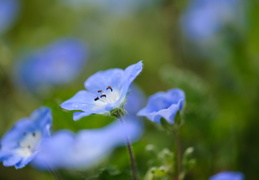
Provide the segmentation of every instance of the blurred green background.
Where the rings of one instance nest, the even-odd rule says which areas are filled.
[[[243,172],[247,180],[259,179],[258,167],[259,159],[259,148],[258,129],[259,125],[257,107],[259,107],[259,22],[259,2],[255,0],[244,2],[237,1],[242,8],[244,21],[240,30],[231,24],[225,24],[214,36],[213,43],[205,41],[201,42],[191,40],[183,33],[182,18],[193,1],[184,0],[128,1],[124,3],[120,1],[97,1],[101,4],[93,1],[31,0],[19,0],[20,7],[17,18],[9,29],[0,35],[0,131],[1,137],[18,120],[23,117],[28,117],[32,111],[42,105],[46,105],[52,108],[54,121],[52,128],[53,132],[66,128],[76,132],[81,129],[100,128],[114,120],[101,116],[96,118],[88,117],[76,122],[72,121],[72,113],[63,111],[59,108],[59,104],[73,95],[79,90],[83,89],[83,83],[90,75],[98,71],[113,68],[124,68],[143,59],[144,67],[142,74],[134,81],[145,92],[146,97],[158,91],[165,91],[172,88],[182,88],[186,94],[186,105],[183,113],[185,122],[179,132],[182,151],[188,147],[194,147],[194,153],[197,163],[187,175],[186,179],[205,179],[218,172],[226,170]],[[68,84],[58,86],[45,93],[34,94],[16,85],[14,78],[14,66],[24,52],[32,51],[45,46],[55,40],[66,36],[78,38],[87,43],[87,61],[83,70],[77,78]],[[175,142],[172,136],[167,134],[159,125],[144,119],[145,129],[143,137],[133,145],[140,175],[142,178],[151,166],[154,156],[146,151],[146,146],[153,143],[159,151],[165,148],[172,149]],[[117,179],[129,179],[128,159],[126,147],[119,147],[105,161],[98,166],[85,171],[61,170],[56,171],[64,179],[90,179],[97,176],[101,171],[106,172],[110,168],[115,168],[120,172]],[[54,179],[49,172],[42,172],[30,166],[17,170],[12,167],[4,167],[0,164],[0,179]],[[116,7],[116,2],[123,5]]]

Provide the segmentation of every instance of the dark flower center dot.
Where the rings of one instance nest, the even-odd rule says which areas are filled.
[[[101,95],[95,98],[94,101],[97,101],[101,98],[106,98],[107,97],[106,94],[101,94]],[[106,89],[106,91],[110,90],[110,92],[113,92],[113,90],[111,86],[108,86]],[[101,93],[103,92],[103,90],[99,90],[96,92]]]
[[[104,94],[99,97],[104,98],[102,97],[106,98],[106,95]]]
[[[24,142],[25,141],[29,141],[27,140],[25,139],[28,137],[24,137],[26,138],[20,142],[17,142],[17,145],[21,147],[25,147],[26,148],[31,149],[32,145],[31,147],[30,142],[29,143],[29,145],[25,145]],[[36,132],[32,132],[32,134],[31,132],[32,138],[36,138]],[[24,136],[29,135],[31,134],[29,132],[29,134],[25,132],[23,134]]]
[[[111,93],[113,90],[111,86],[110,87],[109,85],[106,89],[106,90],[110,89]]]

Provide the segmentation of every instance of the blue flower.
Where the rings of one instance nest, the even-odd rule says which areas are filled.
[[[244,179],[244,175],[241,173],[240,172],[236,172],[224,171],[225,172],[221,172],[215,175],[210,177],[209,180],[242,180]]]
[[[13,127],[13,128],[4,135],[1,141],[0,157],[0,161],[3,161],[3,166],[15,166],[16,169],[21,168],[28,164],[36,155],[39,151],[39,148],[42,140],[50,135],[50,128],[52,121],[51,113],[49,108],[45,107],[41,107],[33,112],[30,118],[24,118],[18,121]]]
[[[183,91],[179,89],[172,89],[166,92],[159,92],[151,96],[148,100],[147,106],[138,112],[139,117],[140,116],[144,116],[153,121],[157,123],[160,123],[160,119],[162,118],[166,119],[169,123],[173,124],[174,122],[174,118],[177,112],[178,111],[182,110],[185,99],[185,95]]]
[[[61,168],[72,169],[84,169],[89,168],[99,163],[106,157],[117,147],[125,144],[125,131],[132,142],[137,140],[142,135],[143,129],[142,123],[135,117],[124,117],[125,123],[125,127],[128,128],[123,128],[118,120],[104,127],[99,129],[95,129],[83,130],[75,134],[69,131],[65,130],[59,131],[54,134],[49,138],[42,142],[41,150],[32,163],[36,167],[44,170],[48,170],[48,168],[57,169]]]
[[[182,20],[182,28],[186,36],[190,39],[199,42],[210,40],[225,26],[229,24],[237,26],[238,25],[243,24],[242,20],[244,20],[244,15],[243,10],[244,12],[242,1],[238,0],[192,0],[186,11],[183,15]]]
[[[124,103],[125,103],[130,86],[133,81],[139,74],[142,70],[142,61],[139,62],[128,67],[124,70],[120,69],[111,69],[104,71],[100,71],[90,77],[85,81],[84,85],[87,90],[81,90],[70,99],[62,103],[61,106],[63,109],[72,110],[80,110],[84,112],[75,112],[73,118],[77,120],[85,116],[93,114],[103,114],[110,115],[110,111],[111,111],[117,108],[123,108]]]
[[[18,12],[19,12],[20,4],[18,0],[0,0],[0,34],[1,34],[5,32],[12,26],[14,22],[17,18]]]
[[[133,87],[129,90],[131,91],[128,97],[127,103],[125,104],[125,108],[129,113],[124,117],[124,125],[122,126],[121,122],[118,120],[104,127],[96,129],[83,130],[75,134],[67,130],[58,131],[49,138],[42,142],[41,151],[33,161],[32,164],[38,168],[48,170],[48,168],[56,169],[61,168],[78,169],[82,169],[89,168],[97,164],[110,154],[116,147],[120,146],[125,145],[125,135],[127,135],[131,142],[137,141],[141,136],[143,132],[143,125],[140,119],[134,115],[138,109],[142,107],[144,100],[143,95],[139,88]],[[138,102],[134,101],[138,99]]]
[[[41,92],[47,90],[56,85],[60,85],[68,83],[75,79],[83,69],[84,65],[86,61],[86,48],[83,42],[77,39],[73,38],[64,38],[53,42],[47,46],[29,54],[23,58],[16,64],[15,69],[16,77],[18,84],[34,92]]]
[[[124,108],[130,115],[134,115],[142,108],[143,108],[146,102],[146,98],[144,94],[141,89],[137,86],[136,85],[132,85],[130,88],[129,93],[127,100],[127,101],[124,106]]]

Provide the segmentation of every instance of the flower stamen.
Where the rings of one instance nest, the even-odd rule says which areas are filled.
[[[99,95],[97,93],[97,97],[93,100],[96,101],[98,101],[102,103],[100,104],[107,103],[105,104],[109,103],[113,103],[117,101],[118,100],[118,96],[119,96],[117,92],[118,91],[114,91],[111,86],[108,86],[106,89],[102,90],[97,90],[98,93],[102,93]],[[106,92],[104,95],[105,90]]]
[[[104,98],[102,97],[106,98],[106,95],[104,94],[100,96],[100,98]]]
[[[112,93],[113,90],[111,86],[109,86],[105,89],[107,90],[110,89]]]

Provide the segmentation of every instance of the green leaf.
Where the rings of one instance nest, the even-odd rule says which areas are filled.
[[[172,133],[173,131],[173,124],[170,124],[166,119],[162,118],[160,120],[161,125],[168,133]]]
[[[98,179],[106,180],[121,179],[126,179],[124,178],[131,176],[128,174],[122,173],[118,168],[112,167],[107,167],[109,168],[105,168],[101,169],[101,170],[98,176]]]
[[[180,111],[177,111],[175,118],[174,125],[174,126],[176,129],[180,128],[180,127],[183,123],[183,121]]]
[[[194,148],[192,147],[188,147],[185,151],[183,155],[183,160],[182,164],[183,166],[183,170],[184,174],[190,169],[194,167],[196,163],[196,161],[193,157],[192,159],[191,157],[194,151]]]
[[[152,167],[145,176],[144,179],[145,180],[149,180],[162,179],[166,179],[167,175],[168,177],[166,169],[163,167]]]

